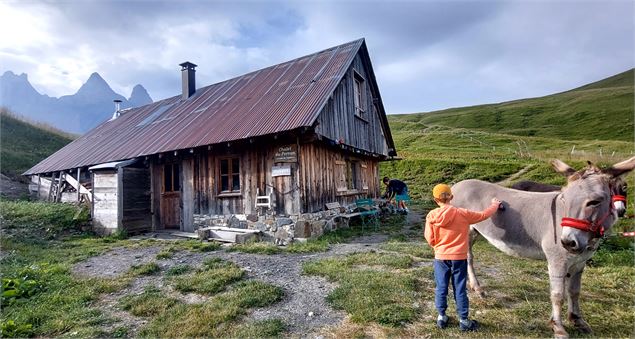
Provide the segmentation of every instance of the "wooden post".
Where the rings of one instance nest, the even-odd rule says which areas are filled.
[[[37,175],[38,179],[38,183],[36,196],[38,200],[40,199],[40,195],[41,181],[41,176],[39,175]]]
[[[47,200],[49,202],[51,201],[53,190],[53,188],[56,182],[56,175],[57,174],[53,173],[48,195]]]
[[[78,182],[77,189],[77,203],[79,204],[81,201],[81,194],[80,189],[81,185],[80,180],[81,168],[77,168],[77,184]]]
[[[62,171],[60,171],[58,187],[57,188],[57,196],[55,202],[60,202],[62,197],[62,185],[66,175],[67,174]]]

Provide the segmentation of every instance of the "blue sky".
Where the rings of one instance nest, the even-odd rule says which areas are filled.
[[[0,71],[25,72],[37,91],[52,96],[73,94],[93,71],[99,72],[117,92],[128,97],[134,84],[141,83],[155,100],[178,94],[180,90],[180,63],[187,60],[197,64],[197,86],[203,86],[365,36],[386,109],[390,113],[408,113],[539,96],[565,90],[627,70],[635,65],[634,1],[622,1],[291,1],[6,1],[0,2]]]

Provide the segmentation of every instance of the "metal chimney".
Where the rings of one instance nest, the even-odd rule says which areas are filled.
[[[122,100],[117,99],[113,100],[113,101],[115,105],[115,113],[114,111],[112,118],[109,120],[113,120],[119,117],[120,115],[120,109],[121,111],[120,105],[122,101]]]
[[[187,61],[179,65],[183,68],[181,69],[182,75],[182,96],[183,100],[187,99],[193,95],[196,91],[195,84],[195,68],[197,65]]]

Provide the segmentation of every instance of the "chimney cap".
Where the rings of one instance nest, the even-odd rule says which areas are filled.
[[[183,69],[187,69],[197,67],[197,65],[188,61],[187,61],[180,64],[179,65],[180,67],[181,65]]]

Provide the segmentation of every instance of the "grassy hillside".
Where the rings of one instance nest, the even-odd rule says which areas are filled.
[[[45,125],[41,125],[28,122],[3,109],[0,112],[0,169],[2,173],[10,177],[16,177],[40,161],[72,141],[73,136]]]
[[[565,140],[615,140],[632,142],[634,138],[633,128],[634,114],[633,104],[634,100],[633,90],[634,69],[616,75],[566,92],[535,98],[526,99],[494,104],[455,108],[427,113],[393,115],[389,117],[390,123],[403,122],[421,123],[427,125],[440,125],[522,136],[531,136],[554,137]]]
[[[424,114],[390,115],[388,119],[398,154],[403,160],[382,163],[379,175],[400,178],[408,182],[414,201],[430,204],[430,191],[435,184],[443,182],[452,184],[471,177],[496,183],[513,177],[507,184],[525,179],[560,185],[565,184],[565,178],[552,170],[549,164],[552,159],[559,158],[577,168],[582,168],[588,159],[602,166],[610,165],[633,156],[633,70],[566,92],[540,98],[521,100],[506,103],[453,109]],[[603,103],[600,97],[608,103],[604,107],[612,112],[609,118],[602,114],[586,114]],[[630,174],[630,195],[635,194],[634,174]],[[572,115],[587,115],[586,120],[571,122]],[[622,93],[617,100],[610,99],[616,93]],[[522,175],[513,176],[522,170]],[[618,134],[609,131],[623,131]]]

